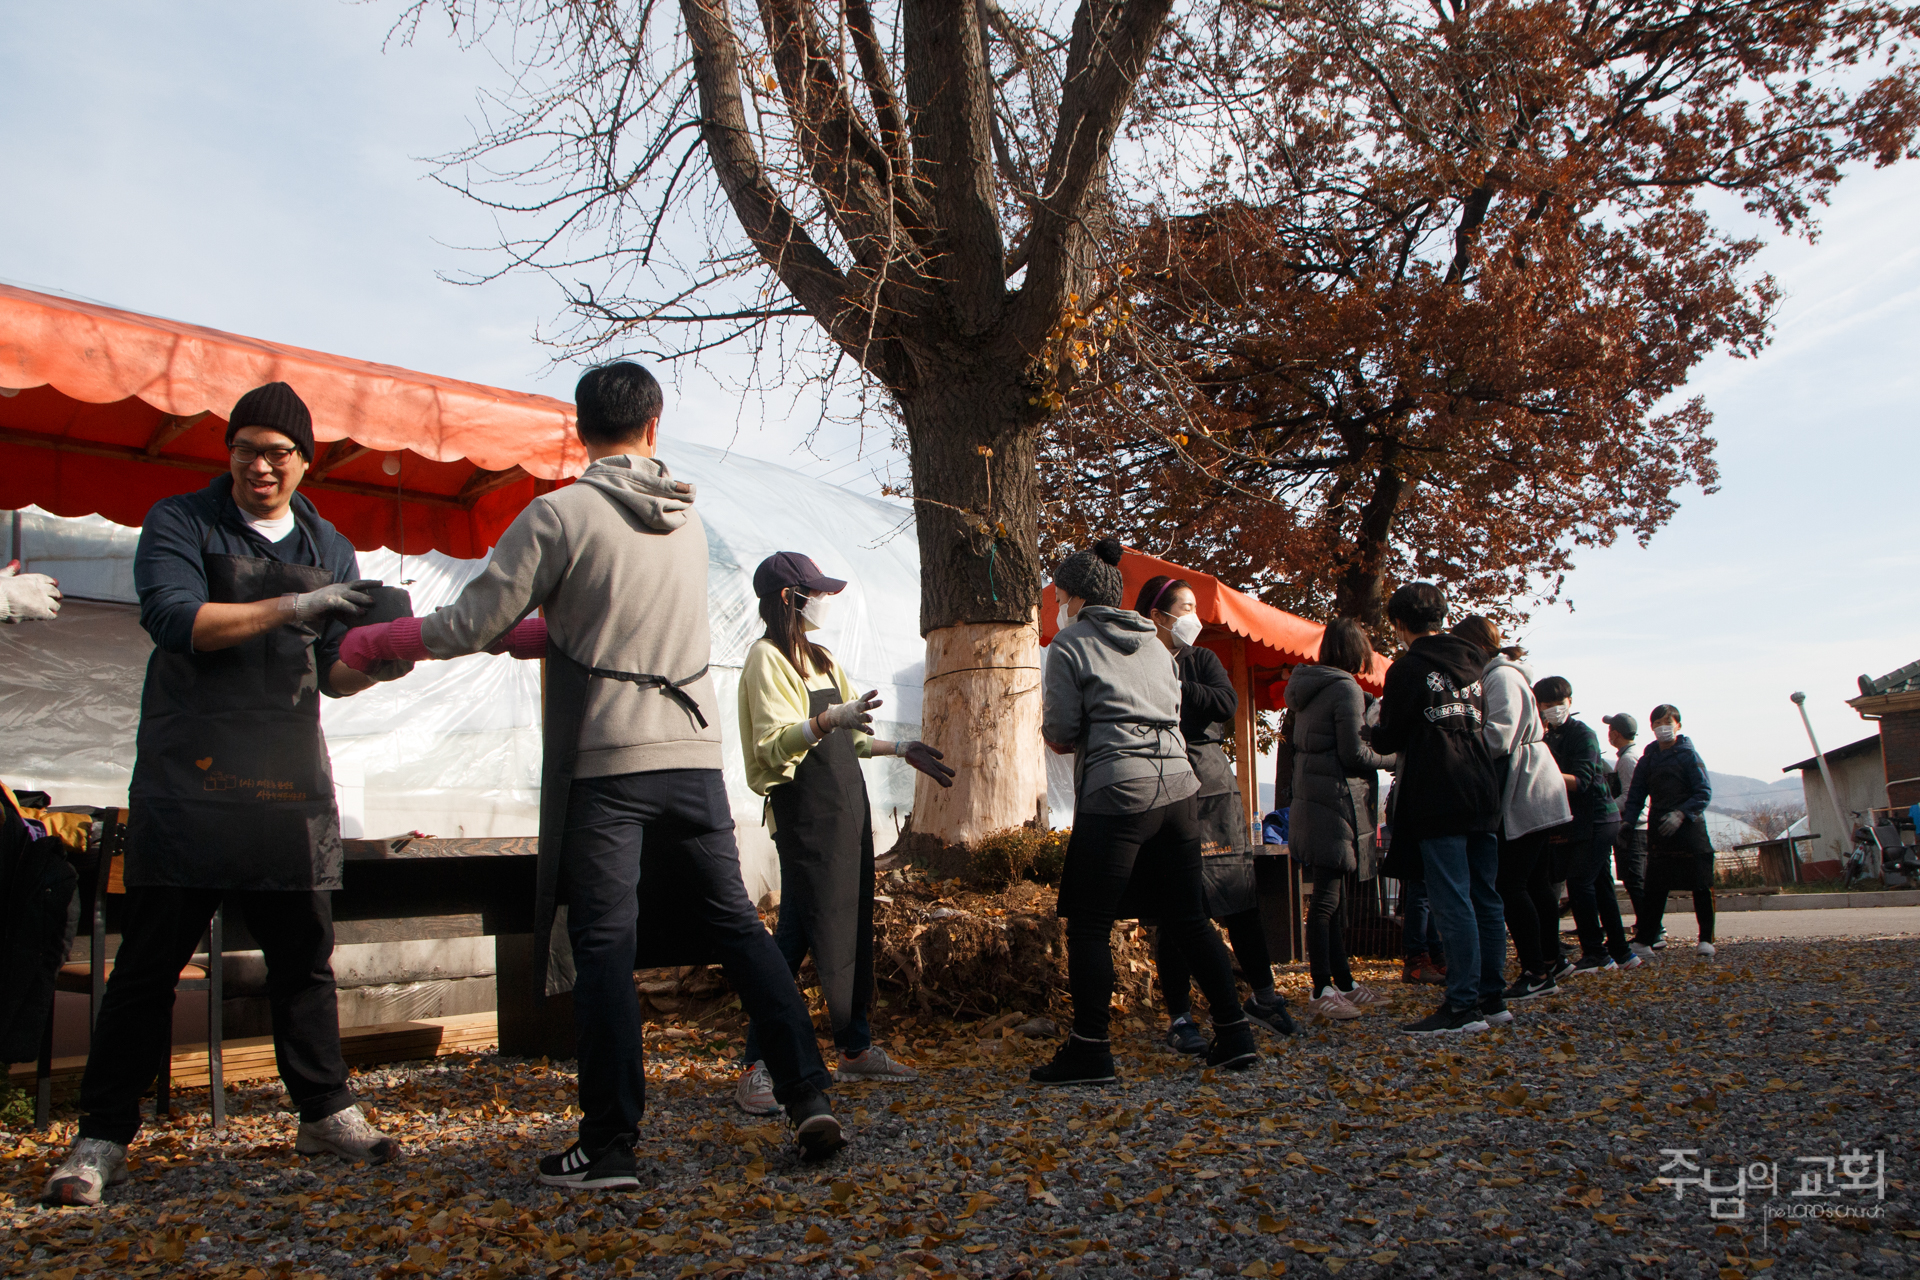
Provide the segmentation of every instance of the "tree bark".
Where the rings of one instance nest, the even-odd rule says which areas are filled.
[[[1037,542],[1039,491],[1036,449],[1041,409],[1027,402],[1035,395],[1021,362],[1010,356],[928,370],[917,389],[900,397],[909,443],[922,574],[921,629],[928,642],[922,737],[946,754],[960,775],[951,791],[920,778],[915,792],[913,857],[948,871],[961,848],[991,831],[1024,824],[1044,815],[1045,765],[1039,729],[1041,705],[1037,622],[1041,579]]]
[[[1407,484],[1398,463],[1399,447],[1391,442],[1382,446],[1381,460],[1375,475],[1372,494],[1362,512],[1355,534],[1352,557],[1337,579],[1335,598],[1336,615],[1356,619],[1380,635],[1386,626],[1385,611],[1384,572],[1393,521]]]

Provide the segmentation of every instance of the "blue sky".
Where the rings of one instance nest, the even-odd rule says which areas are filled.
[[[467,141],[475,88],[501,76],[485,55],[459,52],[436,28],[408,47],[381,48],[397,3],[104,3],[64,0],[58,5],[10,5],[9,38],[0,49],[0,159],[8,179],[0,208],[0,277],[230,330],[509,387],[567,396],[575,371],[551,366],[535,332],[553,329],[560,302],[553,284],[531,277],[464,289],[437,278],[475,265],[454,246],[489,242],[493,229],[476,208],[431,181],[425,158]],[[1768,778],[1809,752],[1787,694],[1804,688],[1825,748],[1872,732],[1844,704],[1854,677],[1920,660],[1920,563],[1910,491],[1920,458],[1920,245],[1914,238],[1920,164],[1848,178],[1816,244],[1778,243],[1761,257],[1787,290],[1775,346],[1757,361],[1711,360],[1693,380],[1716,414],[1723,492],[1685,497],[1679,516],[1644,550],[1629,542],[1578,557],[1565,605],[1539,610],[1524,637],[1539,673],[1568,676],[1587,717],[1674,701],[1712,768]],[[809,405],[743,405],[714,378],[694,370],[675,386],[668,432],[779,461],[871,495],[889,461],[884,433],[830,425],[813,437]]]

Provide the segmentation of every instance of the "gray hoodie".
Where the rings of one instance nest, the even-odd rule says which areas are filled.
[[[1050,643],[1044,679],[1042,735],[1047,742],[1076,748],[1076,793],[1082,800],[1111,785],[1154,777],[1169,783],[1168,799],[1184,798],[1198,790],[1179,729],[1181,694],[1176,666],[1152,623],[1134,611],[1088,604]]]
[[[545,606],[550,647],[586,666],[683,680],[708,666],[710,651],[707,579],[708,545],[691,486],[673,481],[665,465],[651,458],[617,454],[592,463],[576,484],[536,498],[503,533],[487,568],[449,605],[422,619],[421,638],[429,652],[442,659],[483,650],[538,606]],[[653,688],[608,679],[590,682],[575,776],[598,777],[675,768],[719,769],[722,765],[719,732],[720,712],[709,677],[703,676],[685,687],[709,723],[703,729],[685,708]]]
[[[1504,773],[1502,812],[1504,834],[1510,840],[1571,821],[1572,812],[1560,770],[1544,740],[1544,728],[1532,690],[1533,676],[1528,666],[1496,653],[1488,662],[1482,677],[1485,705],[1482,736],[1490,754]]]

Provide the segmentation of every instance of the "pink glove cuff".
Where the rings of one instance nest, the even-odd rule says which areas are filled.
[[[507,636],[507,652],[516,660],[539,660],[547,657],[548,643],[548,631],[545,619],[538,617],[532,617],[523,621],[510,630]]]
[[[421,639],[421,624],[419,618],[401,618],[388,623],[375,624],[350,630],[342,641],[339,658],[349,667],[364,674],[369,673],[380,663],[392,661],[415,662],[431,658]]]

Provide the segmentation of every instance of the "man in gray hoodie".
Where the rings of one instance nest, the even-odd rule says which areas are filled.
[[[341,645],[341,662],[364,672],[402,652],[419,662],[486,651],[547,659],[537,938],[553,933],[558,962],[541,975],[546,993],[563,988],[566,951],[571,951],[582,1117],[576,1143],[540,1161],[539,1179],[548,1185],[609,1189],[638,1186],[633,1149],[645,1101],[641,1012],[631,978],[640,939],[641,849],[647,843],[649,874],[659,856],[688,900],[669,904],[670,912],[697,919],[757,1030],[778,1100],[786,1107],[804,1157],[820,1159],[846,1144],[823,1095],[828,1079],[806,1006],[745,891],[721,767],[719,712],[709,677],[708,546],[691,485],[674,481],[654,453],[663,396],[651,373],[623,362],[588,370],[576,387],[577,431],[591,462],[579,482],[535,499],[503,533],[486,570],[454,602],[430,615],[352,630]],[[557,904],[565,907],[564,927],[554,928]]]

